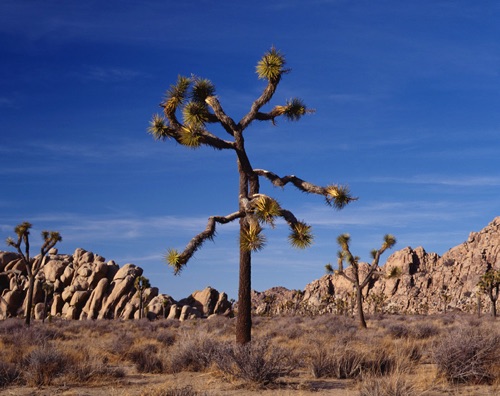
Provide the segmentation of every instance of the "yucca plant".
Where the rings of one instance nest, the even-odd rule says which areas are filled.
[[[396,239],[393,235],[387,234],[384,237],[383,242],[380,248],[371,251],[372,259],[372,264],[367,264],[368,271],[363,279],[360,279],[359,262],[361,258],[352,255],[349,245],[350,241],[350,234],[342,234],[337,237],[337,243],[341,249],[337,253],[337,269],[336,271],[330,263],[325,266],[327,274],[337,274],[343,277],[353,284],[356,294],[356,300],[358,312],[359,324],[361,328],[367,328],[366,322],[363,309],[363,289],[367,286],[379,267],[380,256],[388,249],[392,248],[396,243]],[[344,262],[350,265],[351,270],[348,276],[344,270]]]
[[[170,248],[165,259],[173,268],[175,274],[179,274],[193,255],[205,241],[214,238],[217,224],[224,224],[237,220],[240,224],[240,267],[236,340],[243,345],[251,340],[251,254],[262,249],[265,245],[264,225],[274,228],[276,219],[283,218],[290,228],[289,242],[296,248],[307,248],[312,242],[313,238],[310,225],[296,219],[292,212],[281,207],[276,200],[260,192],[260,178],[266,179],[276,186],[283,187],[289,183],[302,191],[323,196],[328,204],[334,208],[341,209],[356,198],[352,197],[348,187],[338,185],[318,186],[291,175],[281,177],[267,170],[253,168],[246,151],[243,135],[247,127],[254,121],[269,121],[274,124],[276,118],[283,117],[290,121],[297,121],[305,115],[313,112],[298,98],[293,98],[286,101],[284,105],[276,105],[268,111],[261,110],[273,97],[283,75],[289,72],[284,55],[273,47],[259,61],[256,68],[258,78],[268,81],[260,96],[252,103],[248,112],[241,120],[235,121],[225,113],[216,94],[215,86],[208,80],[196,76],[186,77],[178,76],[177,83],[169,88],[162,103],[163,115],[153,115],[148,132],[157,140],[173,139],[182,145],[191,148],[206,146],[220,150],[232,150],[236,154],[239,176],[239,205],[236,211],[226,216],[213,216],[208,219],[206,229],[194,237],[182,252]],[[210,132],[207,127],[216,123],[228,134],[225,139]]]
[[[500,270],[496,270],[490,266],[487,271],[480,277],[478,284],[479,290],[484,293],[487,294],[490,299],[491,303],[491,314],[495,319],[497,315],[497,311],[496,304],[499,296],[500,284]]]
[[[59,242],[63,240],[59,232],[53,231],[42,231],[41,234],[43,241],[43,243],[40,249],[40,254],[33,259],[30,255],[30,248],[29,237],[32,224],[28,222],[23,222],[16,226],[14,230],[17,236],[16,240],[10,237],[6,241],[7,245],[15,248],[25,264],[28,278],[28,287],[26,308],[25,315],[25,324],[30,327],[32,313],[33,299],[33,295],[36,277],[40,271],[44,266],[46,262],[46,256],[50,250]],[[22,247],[24,244],[24,252]]]

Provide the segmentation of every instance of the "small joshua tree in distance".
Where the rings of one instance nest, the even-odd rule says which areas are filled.
[[[337,238],[337,242],[341,249],[338,252],[338,269],[334,270],[330,263],[325,266],[327,274],[337,274],[342,276],[354,285],[356,296],[356,300],[358,311],[359,325],[363,328],[367,328],[366,320],[365,320],[363,308],[363,290],[369,283],[379,266],[380,256],[388,249],[393,247],[396,243],[396,238],[390,234],[386,234],[380,249],[376,250],[372,250],[371,254],[373,259],[371,264],[368,264],[368,272],[363,280],[360,279],[359,266],[359,262],[360,258],[352,255],[349,246],[350,238],[350,234],[342,234]],[[350,265],[352,269],[350,276],[346,274],[343,267],[344,261]]]
[[[500,284],[500,270],[496,270],[490,267],[480,278],[478,285],[480,291],[488,295],[490,299],[491,303],[491,315],[496,319],[497,313],[496,304],[499,296]]]
[[[40,254],[34,258],[30,257],[30,250],[29,235],[32,224],[28,222],[23,222],[15,227],[14,231],[17,236],[17,241],[10,237],[6,241],[7,245],[15,248],[21,257],[26,267],[28,282],[28,289],[25,316],[25,324],[30,327],[32,313],[33,295],[35,280],[37,275],[44,266],[46,262],[47,253],[59,242],[63,240],[59,232],[53,231],[42,231],[41,234],[43,241],[43,243],[40,249]],[[24,252],[22,246],[24,243]]]
[[[138,293],[139,297],[139,319],[143,319],[143,298],[144,290],[150,287],[151,287],[149,279],[143,276],[139,276],[134,280],[134,285]]]

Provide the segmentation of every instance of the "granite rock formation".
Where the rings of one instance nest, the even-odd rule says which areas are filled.
[[[139,297],[134,285],[135,279],[143,274],[143,269],[133,264],[126,264],[120,267],[112,260],[108,261],[96,254],[79,248],[71,255],[60,254],[54,247],[46,258],[46,262],[35,283],[34,298],[34,318],[41,319],[44,314],[69,319],[133,319],[139,317]],[[143,297],[146,316],[150,319],[165,317],[183,320],[196,317],[207,317],[214,314],[231,315],[232,307],[225,293],[220,293],[209,287],[202,291],[197,292],[178,302],[168,295],[160,294],[158,288],[150,287],[144,291]],[[0,251],[0,319],[24,315],[28,283],[24,263],[17,253]],[[44,306],[47,291],[48,308]]]
[[[497,217],[481,231],[471,233],[465,242],[449,250],[441,257],[435,253],[427,253],[423,247],[412,248],[406,247],[393,253],[381,267],[376,276],[364,291],[365,303],[365,310],[371,313],[383,312],[388,313],[426,314],[439,313],[455,310],[465,312],[489,312],[491,302],[486,295],[479,292],[477,285],[480,277],[490,267],[500,270],[500,217]],[[339,275],[326,275],[307,285],[304,291],[291,291],[284,288],[273,288],[260,293],[253,292],[254,313],[259,314],[275,315],[284,313],[311,314],[320,314],[330,312],[340,314],[348,314],[355,311],[352,284]],[[359,269],[363,272],[363,264]]]

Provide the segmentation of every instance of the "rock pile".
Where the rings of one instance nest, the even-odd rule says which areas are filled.
[[[490,267],[500,269],[500,216],[481,231],[471,233],[467,241],[451,249],[441,257],[434,253],[428,253],[421,247],[413,248],[407,247],[393,253],[379,270],[373,280],[364,291],[365,309],[370,312],[421,314],[446,312],[452,309],[470,313],[480,309],[484,312],[489,310],[490,302],[486,295],[479,292],[477,285],[480,277]],[[135,280],[144,273],[141,268],[133,264],[126,264],[121,268],[112,260],[107,262],[102,256],[77,248],[73,255],[58,254],[57,249],[52,249],[35,287],[34,294],[35,318],[43,316],[45,293],[43,283],[53,285],[49,293],[50,315],[71,319],[131,319],[139,317],[139,297],[134,285]],[[304,290],[289,290],[283,287],[275,287],[263,292],[252,291],[253,312],[258,315],[306,314],[320,314],[325,313],[348,314],[354,311],[355,305],[352,284],[339,275],[326,275],[307,285]],[[214,315],[232,315],[232,304],[225,293],[221,293],[210,287],[193,293],[187,298],[177,301],[167,295],[159,293],[155,286],[145,290],[143,296],[146,315],[151,319],[162,317],[183,320]],[[26,302],[27,279],[24,263],[16,253],[0,251],[0,319],[23,315]],[[367,264],[360,263],[360,273],[367,272]]]
[[[58,316],[68,319],[131,319],[139,317],[139,295],[134,285],[135,280],[143,274],[143,269],[133,264],[126,264],[120,268],[113,260],[107,262],[103,257],[83,249],[76,249],[73,255],[58,254],[57,249],[52,249],[46,258],[46,262],[35,283],[34,296],[34,308],[35,318],[41,318],[44,313],[46,294],[49,307],[47,313],[53,316]],[[207,317],[214,314],[231,314],[232,304],[228,301],[226,293],[220,293],[209,287],[202,291],[197,292],[178,302],[168,295],[160,294],[157,287],[150,287],[143,292],[144,309],[148,318],[166,317],[183,320],[196,317]],[[24,315],[28,285],[25,266],[18,254],[10,252],[0,252],[0,319]]]

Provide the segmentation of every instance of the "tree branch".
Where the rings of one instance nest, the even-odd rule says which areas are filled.
[[[234,136],[234,132],[237,128],[237,127],[233,119],[225,114],[218,100],[215,96],[210,96],[205,99],[205,102],[211,107],[215,114],[218,120],[225,130],[232,136]]]
[[[281,79],[281,75],[275,79],[269,80],[267,85],[260,97],[254,101],[249,112],[241,119],[238,125],[242,130],[246,129],[251,122],[256,118],[257,114],[262,106],[263,106],[271,100]]]
[[[213,216],[209,217],[207,225],[204,231],[195,236],[187,245],[182,253],[174,255],[173,259],[168,262],[174,267],[175,274],[179,273],[193,255],[203,244],[207,239],[212,240],[215,235],[216,229],[216,223],[225,224],[245,216],[245,212],[240,211],[224,216]]]

